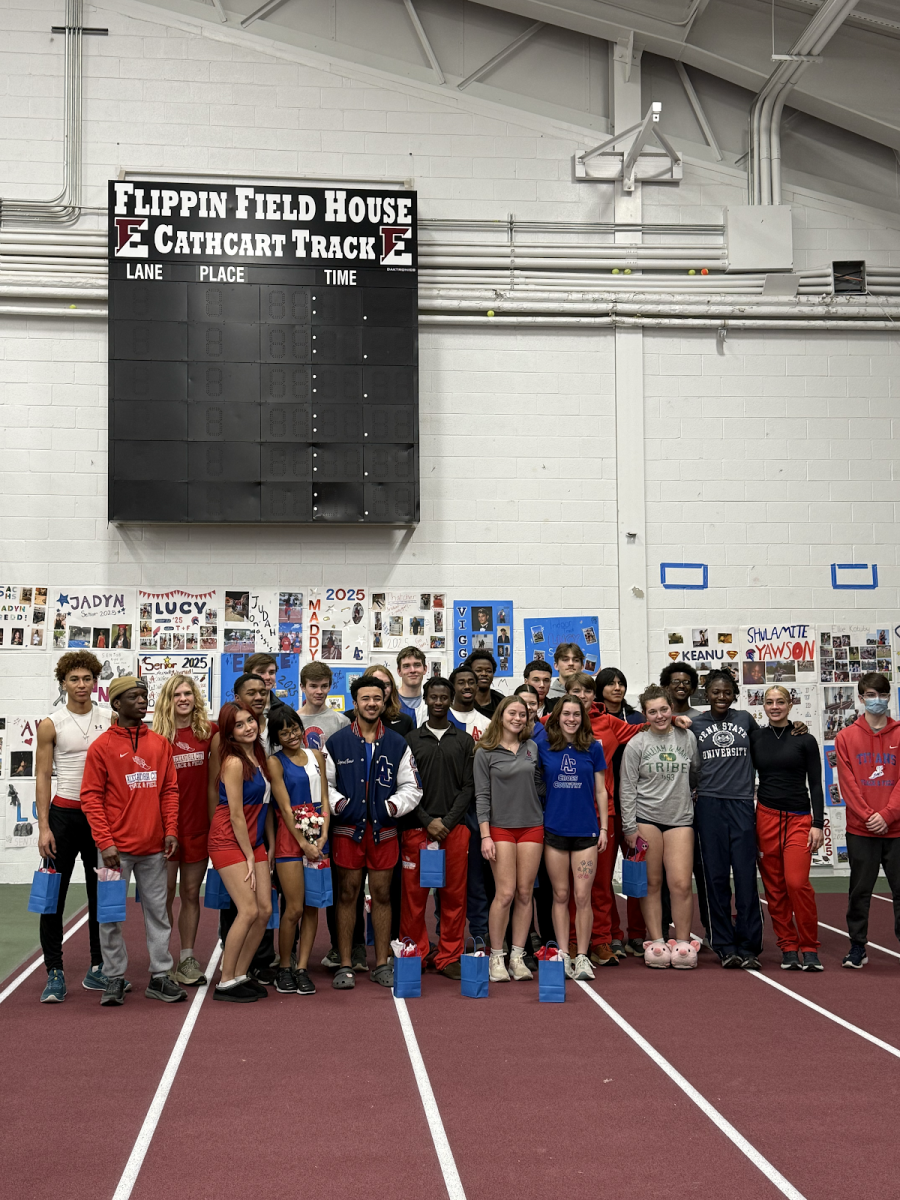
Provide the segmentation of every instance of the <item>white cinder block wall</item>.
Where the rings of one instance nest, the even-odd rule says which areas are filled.
[[[422,523],[414,530],[109,527],[106,521],[106,333],[101,321],[0,320],[0,383],[3,457],[0,484],[0,568],[4,582],[97,585],[299,585],[345,581],[514,599],[517,618],[539,614],[599,612],[604,663],[618,661],[614,344],[612,332],[426,328],[420,336]],[[898,492],[892,454],[898,339],[887,334],[731,333],[721,346],[712,331],[644,333],[650,651],[658,662],[665,625],[791,619],[899,619],[895,521]],[[586,144],[577,129],[460,94],[451,97],[413,83],[397,85],[366,71],[271,55],[182,28],[99,7],[85,10],[85,24],[109,27],[110,37],[85,39],[85,201],[104,205],[107,181],[123,167],[414,179],[422,216],[608,221],[613,213],[610,189],[571,182],[571,154]],[[62,43],[48,34],[58,3],[4,6],[0,58],[0,192],[47,197],[60,183]],[[900,262],[898,219],[798,191],[787,196],[794,205],[798,267],[857,255]],[[645,220],[720,221],[724,203],[743,203],[744,186],[734,171],[697,164],[678,188],[644,188]],[[49,654],[0,654],[0,716],[40,711],[45,705]],[[711,589],[703,593],[663,591],[659,585],[659,562],[708,561]],[[878,562],[882,586],[875,592],[832,592],[828,565],[834,561]],[[25,878],[31,866],[0,852],[0,879]]]

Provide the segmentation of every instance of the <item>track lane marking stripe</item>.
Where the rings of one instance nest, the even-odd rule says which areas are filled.
[[[43,964],[43,955],[38,951],[38,956],[35,961],[10,983],[0,994],[0,1004]],[[64,944],[88,921],[89,914],[86,910],[83,915],[66,931],[62,940]]]
[[[880,951],[890,956],[900,959],[900,953],[867,940],[866,946]],[[846,931],[817,920],[818,926],[843,936],[848,936]],[[768,903],[762,896],[760,901],[768,907]]]
[[[578,986],[617,1024],[684,1093],[781,1193],[790,1200],[805,1200],[803,1194],[793,1185],[683,1076],[632,1026],[605,1000],[584,982],[579,982]]]
[[[210,985],[207,983],[199,986],[191,1003],[183,1025],[116,1189],[112,1200],[129,1200],[161,1116],[191,1035]],[[208,981],[214,973],[222,951],[221,943],[217,943],[205,971]]]
[[[424,1063],[405,1001],[395,996],[394,1001],[415,1078],[444,1181],[449,1200],[466,1200],[465,1194]],[[125,1200],[117,1195],[113,1200]]]

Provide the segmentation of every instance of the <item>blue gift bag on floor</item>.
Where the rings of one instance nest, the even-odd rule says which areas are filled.
[[[57,913],[61,879],[60,874],[39,869],[34,873],[32,886],[27,907],[27,911],[44,915]]]
[[[464,953],[460,959],[461,971],[461,995],[470,998],[489,998],[489,969],[490,957],[486,954],[482,957],[475,957],[474,953]],[[481,941],[481,949],[484,950],[484,942],[482,938],[473,939],[473,950],[479,949],[477,943]]]
[[[97,919],[99,924],[116,923],[125,921],[128,884],[125,879],[116,880],[98,881],[97,890]]]
[[[408,957],[393,957],[393,973],[394,977],[393,990],[394,996],[398,998],[413,998],[421,996],[421,972],[422,960],[419,955]]]
[[[445,860],[445,851],[441,849],[430,849],[425,847],[420,850],[419,857],[419,883],[421,888],[443,888],[445,884],[446,865]]]
[[[231,904],[231,898],[218,872],[213,868],[208,868],[204,893],[204,908],[219,910],[227,910]]]
[[[279,928],[280,924],[280,916],[279,897],[276,889],[272,888],[272,911],[266,926],[267,930],[275,930]]]
[[[623,856],[622,867],[622,891],[625,896],[633,898],[642,898],[647,896],[647,867],[645,861],[636,861]]]
[[[550,1003],[563,1003],[565,999],[565,961],[550,961],[543,959],[539,959],[539,1001]],[[548,950],[552,947],[558,948],[557,944],[550,941],[544,949]]]
[[[317,868],[309,864],[308,860],[304,860],[304,904],[316,908],[323,908],[333,904],[333,892],[331,867]]]

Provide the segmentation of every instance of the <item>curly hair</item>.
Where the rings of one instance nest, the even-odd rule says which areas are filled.
[[[661,670],[659,681],[659,685],[665,688],[669,687],[673,675],[682,673],[687,675],[691,682],[692,690],[696,691],[699,685],[699,677],[697,672],[693,666],[686,662],[678,661],[669,664]]]
[[[67,674],[75,669],[85,669],[91,672],[95,680],[99,678],[102,670],[102,664],[94,654],[86,650],[76,650],[63,655],[58,661],[55,668],[56,680],[62,685]]]

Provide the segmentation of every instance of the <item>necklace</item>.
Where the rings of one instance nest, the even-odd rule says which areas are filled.
[[[774,726],[770,726],[774,735],[776,740],[780,741],[786,731],[788,727],[786,726],[777,731]]]
[[[72,710],[68,710],[72,719],[85,741],[89,740],[91,726],[93,718],[93,706],[87,715],[87,724],[83,728],[76,718],[75,714]]]

